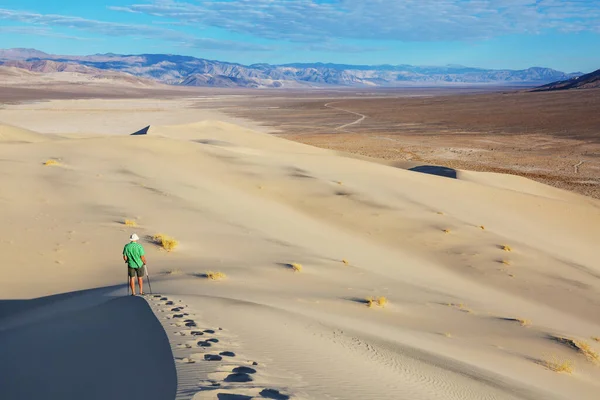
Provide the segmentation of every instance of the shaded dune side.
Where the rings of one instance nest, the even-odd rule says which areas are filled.
[[[0,396],[3,400],[43,398],[78,399],[133,399],[160,400],[174,398],[176,387],[176,374],[168,338],[143,298],[124,297],[111,300],[103,304],[77,312],[73,312],[18,328],[0,332],[0,375],[2,379],[0,386]]]

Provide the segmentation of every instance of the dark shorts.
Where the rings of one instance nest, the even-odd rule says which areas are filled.
[[[137,277],[142,277],[145,275],[145,271],[144,267],[136,268],[132,268],[128,267],[128,271],[129,277],[134,278],[137,274]]]

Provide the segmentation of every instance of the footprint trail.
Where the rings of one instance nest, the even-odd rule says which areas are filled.
[[[176,366],[178,381],[176,400],[199,399],[269,399],[282,400],[295,399],[286,388],[274,387],[267,382],[270,375],[264,366],[256,361],[244,357],[234,350],[234,336],[219,327],[212,327],[200,317],[196,310],[192,310],[180,300],[175,300],[163,295],[155,295],[146,299],[168,336]]]

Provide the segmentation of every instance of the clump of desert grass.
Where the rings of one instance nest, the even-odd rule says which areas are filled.
[[[170,252],[176,248],[178,244],[177,240],[164,234],[157,234],[153,236],[152,235],[152,240],[155,244],[159,245],[164,249],[169,252]]]
[[[125,225],[131,227],[137,227],[137,222],[135,220],[125,219],[123,223]]]
[[[555,372],[571,374],[574,369],[573,363],[571,360],[559,358],[558,356],[552,355],[547,359],[542,362],[542,366],[543,365],[550,370]]]
[[[485,226],[481,225],[478,227],[482,230],[485,230]]]
[[[505,265],[509,266],[511,265],[511,261],[507,259],[503,259],[499,261],[501,263]]]
[[[451,333],[447,332],[444,332],[443,335],[448,338],[452,338],[453,337]]]
[[[365,304],[366,302],[367,307],[371,308],[374,306],[385,307],[388,302],[387,298],[383,296],[379,296],[381,297],[369,297],[365,299]]]
[[[501,245],[501,249],[505,251],[510,252],[512,251],[512,248],[508,245],[504,244],[506,245]]]
[[[451,232],[450,229],[444,229],[443,232],[447,234],[449,234]]]
[[[591,337],[591,339],[597,342],[600,342],[600,337],[594,336],[595,337]]]
[[[588,360],[594,363],[598,363],[600,361],[600,357],[598,353],[593,349],[591,347],[587,342],[576,340],[575,343],[578,348],[579,352],[583,354]]]
[[[568,338],[552,336],[551,338],[556,341],[560,343],[564,344],[577,351],[581,354],[585,356],[588,360],[594,363],[598,363],[600,360],[600,355],[586,342],[582,340],[576,340]]]
[[[531,320],[523,318],[505,318],[505,320],[519,323],[520,325],[524,327],[531,326],[532,323]]]
[[[58,160],[54,159],[49,159],[42,164],[45,166],[56,166],[60,165],[60,162]]]
[[[293,263],[289,264],[291,268],[294,272],[301,272],[303,268],[301,264],[297,263]]]
[[[349,261],[346,259],[342,259],[341,262],[346,265],[349,265]]]
[[[203,276],[208,279],[211,280],[221,280],[226,278],[226,274],[219,272],[207,271]]]

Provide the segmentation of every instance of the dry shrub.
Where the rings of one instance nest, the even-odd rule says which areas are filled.
[[[157,234],[152,237],[152,239],[154,243],[159,245],[169,252],[170,252],[176,248],[179,242],[175,239],[163,234]]]
[[[570,374],[573,372],[573,361],[566,359],[562,359],[554,355],[548,359],[543,361],[543,365],[547,368],[555,372],[562,372]]]
[[[444,229],[443,232],[447,234],[451,232],[449,229]]]
[[[44,162],[45,167],[46,166],[56,166],[60,165],[59,161],[54,159],[50,159]]]
[[[379,306],[383,308],[388,302],[387,298],[383,296],[379,297],[369,297],[365,299],[365,301],[366,305],[370,308],[374,306],[375,305]]]
[[[137,225],[136,221],[134,220],[125,219],[124,221],[124,225],[131,227],[136,227]]]
[[[485,230],[485,226],[482,225],[478,227],[482,230]]]
[[[212,280],[221,280],[226,278],[226,274],[225,274],[221,272],[214,272],[210,271],[205,274],[205,276],[206,278]]]
[[[512,250],[512,248],[508,245],[503,245],[501,246],[502,250],[509,252],[513,251]]]
[[[522,326],[530,326],[531,324],[531,320],[520,318],[515,318],[511,320],[515,320],[513,321],[517,322]]]
[[[600,337],[592,337],[592,341],[593,340],[597,342],[600,342]]]
[[[551,337],[558,342],[566,345],[582,354],[590,361],[596,363],[600,362],[600,357],[598,353],[593,349],[591,347],[588,343],[581,340],[574,340],[569,338],[561,337]]]
[[[580,353],[581,353],[590,361],[594,363],[598,363],[600,361],[600,357],[596,351],[590,347],[590,346],[587,342],[577,340],[575,343]]]
[[[345,263],[343,264],[348,265],[349,263],[349,261],[345,259],[342,259],[342,263]]]
[[[289,265],[291,266],[291,267],[294,272],[301,272],[303,267],[302,266],[301,264],[297,263],[293,263]]]
[[[505,265],[510,266],[511,264],[510,260],[504,259],[500,261],[501,263]]]

